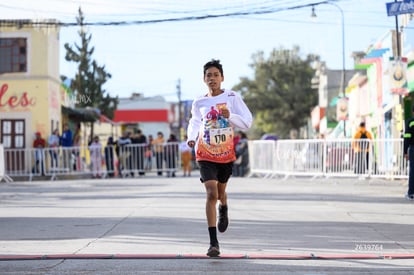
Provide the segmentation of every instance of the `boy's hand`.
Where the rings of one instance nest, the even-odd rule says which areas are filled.
[[[223,116],[223,117],[228,118],[229,118],[230,114],[230,112],[225,106],[220,109],[221,113]]]

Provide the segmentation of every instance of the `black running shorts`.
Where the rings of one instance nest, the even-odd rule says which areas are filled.
[[[215,180],[219,182],[220,183],[227,183],[228,180],[232,174],[233,164],[233,162],[227,163],[218,163],[207,161],[198,161],[198,165],[200,169],[201,181],[203,183],[210,180]]]

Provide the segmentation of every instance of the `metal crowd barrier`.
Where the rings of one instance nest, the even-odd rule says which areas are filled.
[[[249,160],[250,174],[254,174],[261,175],[268,177],[272,176],[275,172],[278,166],[276,155],[277,151],[276,150],[276,143],[272,140],[254,140],[248,142]]]
[[[159,175],[175,176],[176,172],[181,169],[181,155],[179,149],[179,142],[172,142],[153,146],[152,150],[148,154],[148,146],[145,144],[132,144],[119,147],[119,149],[115,151],[117,159],[117,164],[113,167],[116,167],[120,174],[124,177],[129,175],[133,176],[137,174],[142,175],[149,172],[155,172]]]
[[[249,160],[250,176],[273,177],[307,176],[312,177],[350,177],[373,178],[402,179],[408,178],[407,163],[403,156],[403,139],[377,139],[372,141],[364,139],[360,140],[346,139],[335,140],[323,139],[312,139],[308,140],[255,140],[249,141]],[[46,176],[52,179],[65,176],[128,177],[142,176],[148,173],[154,173],[158,175],[173,176],[181,169],[181,156],[178,142],[153,146],[150,152],[146,144],[130,144],[116,148],[111,146],[102,148],[101,152],[97,154],[91,153],[88,147],[66,147],[38,149],[5,149],[2,155],[4,159],[4,168],[2,173],[0,161],[0,179],[11,180],[15,177],[27,177],[31,180],[34,176]]]
[[[7,174],[6,176],[5,166],[4,149],[3,145],[1,143],[0,146],[0,183],[3,179],[4,180],[7,182],[11,182],[13,181]]]
[[[133,177],[155,172],[159,175],[175,176],[176,172],[181,169],[181,155],[179,151],[179,144],[175,142],[163,144],[151,151],[148,150],[148,146],[144,144],[128,144],[117,148],[113,146],[104,147],[98,152],[86,146],[76,147],[63,147],[36,149],[37,148],[14,149],[5,149],[0,153],[4,158],[4,175],[0,178],[9,179],[16,177],[26,177],[31,180],[35,177],[40,176],[49,177],[53,180],[58,177],[69,176],[113,177],[117,176],[122,177]]]
[[[281,176],[285,177],[294,176],[329,177],[350,177],[369,178],[408,179],[407,166],[408,164],[403,155],[403,139],[377,139],[372,141],[365,139],[355,140],[351,139],[329,140],[311,139],[313,140],[280,140],[276,141],[262,140],[249,141],[250,167],[250,176],[275,177]]]

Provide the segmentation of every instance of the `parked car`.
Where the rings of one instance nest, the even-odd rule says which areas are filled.
[[[310,169],[314,169],[322,171],[323,165],[323,148],[322,144],[314,143],[306,143],[303,147],[300,153],[301,162],[303,167],[308,170]]]
[[[341,172],[345,170],[352,170],[354,154],[353,149],[350,144],[338,144],[334,145],[330,143],[327,147],[326,172]]]
[[[264,134],[261,138],[261,140],[275,140],[275,141],[279,139],[277,135],[273,133],[268,133],[270,134]]]

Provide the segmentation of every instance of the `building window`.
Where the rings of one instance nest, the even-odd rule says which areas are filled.
[[[0,38],[0,73],[5,73],[26,72],[27,70],[27,38]]]
[[[1,128],[0,137],[0,141],[4,146],[4,148],[10,148],[14,149],[21,148],[25,148],[25,145],[24,138],[26,134],[25,125],[25,120],[13,119],[11,120],[1,120],[0,122]]]

